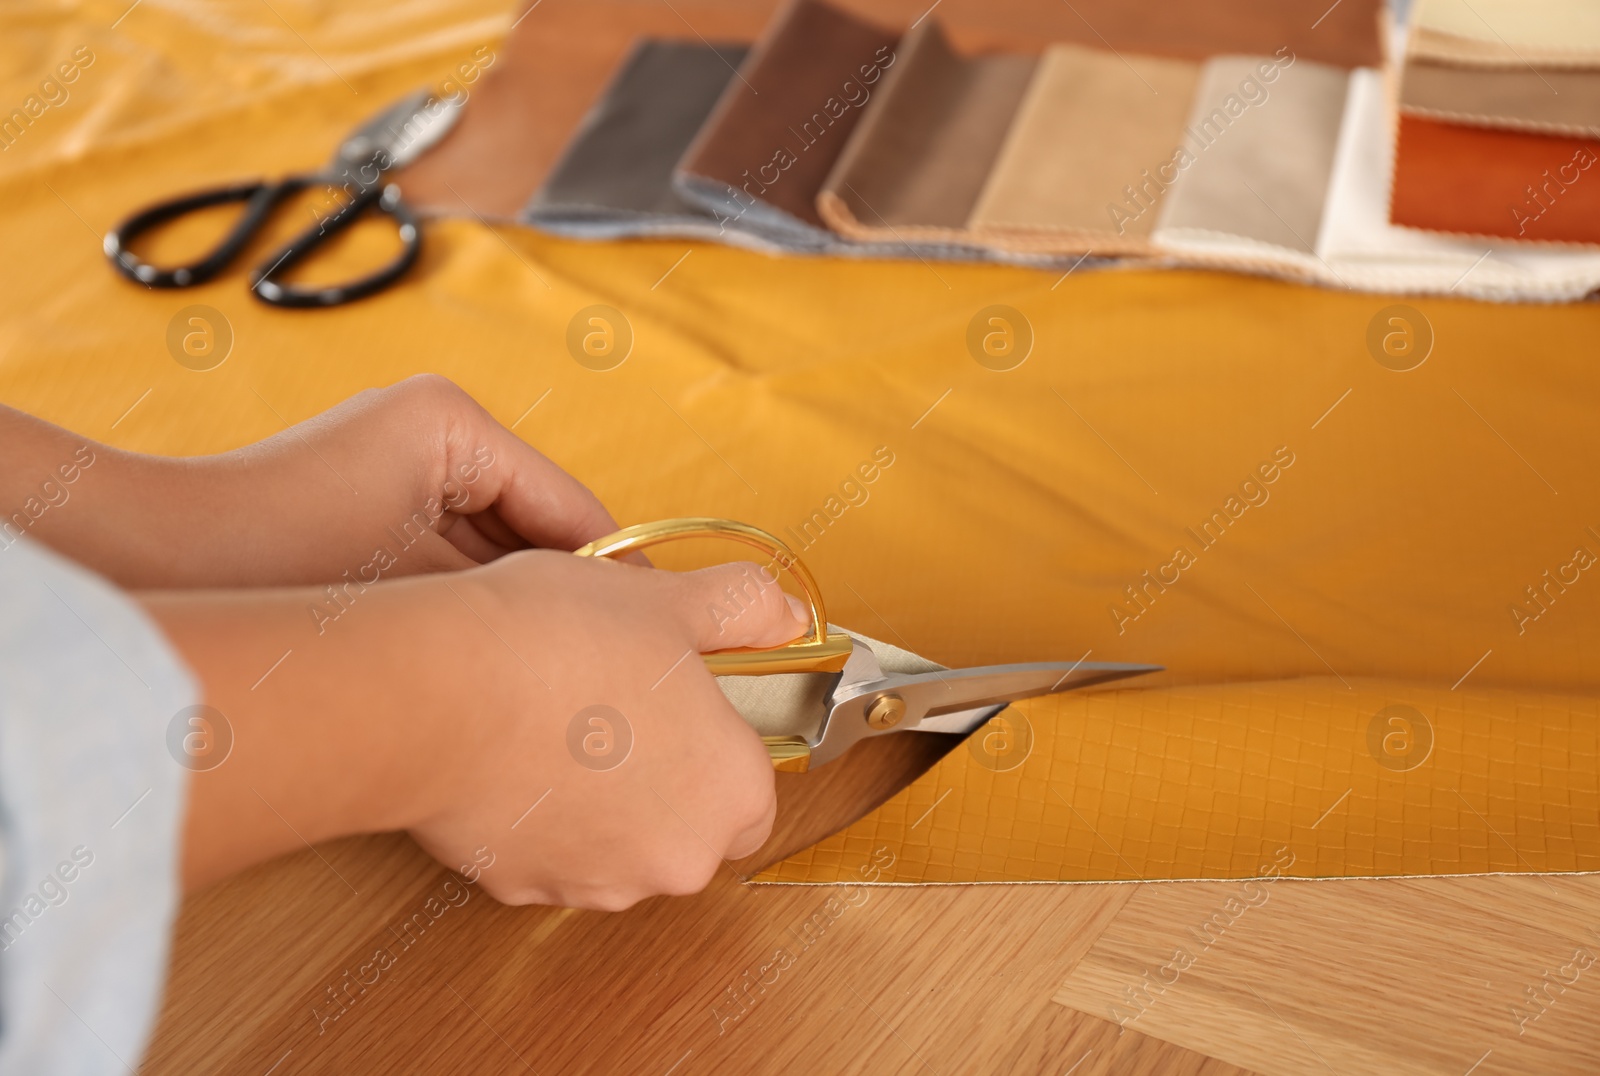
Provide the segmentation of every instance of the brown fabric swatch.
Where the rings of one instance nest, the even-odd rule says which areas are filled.
[[[1248,0],[1072,0],[942,0],[933,12],[950,30],[955,43],[967,51],[991,50],[1038,53],[1048,44],[1073,43],[1126,53],[1144,53],[1199,61],[1218,54],[1273,55],[1280,47],[1303,59],[1345,67],[1379,66],[1384,60],[1380,32],[1385,0]],[[932,0],[896,7],[907,24],[932,5]],[[847,0],[855,10],[866,11],[882,5],[883,0]]]
[[[1043,56],[969,222],[974,231],[998,243],[1066,253],[1093,249],[1100,253],[1145,251],[1156,215],[1148,210],[1159,203],[1163,184],[1150,178],[1175,159],[1199,73],[1198,64],[1068,45],[1051,47]],[[1121,220],[1114,211],[1116,206],[1133,206]]]
[[[740,220],[743,225],[794,229],[799,237],[824,225],[815,208],[815,198],[882,77],[897,62],[895,34],[816,0],[796,0],[775,17],[681,160],[675,180],[681,193],[724,217]]]
[[[964,58],[954,53],[937,21],[928,18],[908,34],[897,49],[897,63],[884,77],[875,102],[868,108],[818,197],[819,216],[841,233],[857,239],[886,240],[895,237],[971,241],[964,229],[1035,69],[1035,57],[1007,54]]]
[[[1583,139],[1454,125],[1404,114],[1400,115],[1390,215],[1393,224],[1445,232],[1536,241],[1600,244],[1600,139]]]
[[[1414,57],[1407,59],[1401,79],[1400,107],[1419,116],[1472,125],[1509,128],[1556,134],[1600,135],[1600,69],[1536,69],[1525,65],[1514,68],[1471,68]]]

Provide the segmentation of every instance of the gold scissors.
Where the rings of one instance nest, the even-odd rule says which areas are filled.
[[[985,666],[909,673],[886,672],[874,650],[858,638],[829,626],[820,589],[805,563],[778,538],[754,526],[719,518],[691,517],[631,526],[575,550],[576,556],[611,557],[678,539],[721,537],[760,549],[796,581],[810,605],[812,624],[808,635],[776,648],[726,650],[703,655],[710,672],[720,677],[828,673],[832,678],[818,696],[821,712],[810,735],[763,736],[776,770],[800,773],[838,758],[855,743],[874,736],[909,731],[969,734],[1012,702],[1159,671],[1162,666],[1124,663],[1048,662]]]

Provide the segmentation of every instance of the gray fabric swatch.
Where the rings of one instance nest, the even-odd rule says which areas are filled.
[[[635,46],[547,179],[523,211],[523,220],[553,233],[586,238],[603,238],[657,234],[714,236],[735,242],[713,215],[683,199],[672,187],[672,171],[749,50],[742,44],[707,45],[645,38]]]
[[[1191,154],[1161,204],[1155,242],[1178,242],[1190,235],[1226,236],[1311,255],[1318,234],[1348,90],[1348,72],[1302,59],[1290,66],[1274,65],[1271,57],[1219,56],[1206,61],[1191,108],[1182,146]]]

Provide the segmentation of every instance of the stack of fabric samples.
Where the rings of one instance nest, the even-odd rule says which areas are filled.
[[[1399,84],[1396,162],[1391,211],[1392,222],[1422,229],[1531,243],[1588,245],[1600,250],[1600,134],[1600,2],[1583,0],[1425,0],[1418,5],[1405,49]]]
[[[1065,44],[1046,44],[1039,53],[961,53],[931,14],[900,33],[815,0],[793,0],[752,46],[646,39],[636,45],[523,215],[528,224],[576,237],[697,236],[772,251],[847,256],[994,261],[1064,267],[1125,262],[1230,269],[1368,291],[1458,294],[1498,300],[1575,301],[1600,287],[1600,252],[1496,245],[1420,231],[1389,211],[1395,159],[1391,78],[1375,68],[1344,69],[1301,58],[1286,46],[1267,56],[1220,53],[1198,61]]]

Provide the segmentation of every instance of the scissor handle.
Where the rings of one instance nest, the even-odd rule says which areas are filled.
[[[705,663],[714,675],[759,675],[781,673],[841,671],[854,646],[849,634],[827,631],[826,611],[820,589],[807,567],[781,540],[759,528],[735,521],[711,517],[687,517],[630,526],[575,550],[577,556],[608,558],[671,541],[699,537],[725,538],[758,548],[795,579],[806,596],[812,615],[812,631],[807,637],[772,648],[740,648],[704,654]]]
[[[421,238],[419,220],[401,199],[397,186],[372,186],[359,191],[335,211],[320,220],[258,266],[250,276],[251,293],[271,305],[300,308],[332,306],[350,302],[384,289],[412,267],[420,254]],[[104,250],[114,267],[128,278],[151,287],[182,288],[206,283],[229,265],[265,224],[275,208],[287,197],[314,186],[333,182],[328,176],[309,174],[288,177],[278,182],[254,181],[192,193],[150,206],[124,221],[105,237]],[[392,262],[371,274],[343,284],[327,286],[304,286],[282,283],[274,277],[294,266],[327,240],[350,225],[370,206],[397,221],[402,250]],[[240,217],[215,248],[193,263],[164,269],[137,258],[128,247],[140,234],[193,212],[231,202],[246,202]]]
[[[291,192],[282,184],[257,180],[185,194],[150,206],[126,219],[104,237],[103,249],[115,268],[131,280],[151,287],[180,288],[195,286],[209,281],[230,264],[262,226],[281,199]],[[139,259],[129,248],[131,242],[149,230],[197,211],[230,202],[246,202],[245,207],[239,219],[218,244],[198,260],[182,266],[161,268]]]
[[[839,672],[843,669],[854,648],[851,636],[841,632],[828,632],[825,608],[820,588],[804,563],[780,539],[753,525],[712,517],[687,517],[631,526],[575,550],[576,555],[590,557],[613,557],[669,541],[700,537],[718,537],[740,542],[767,553],[778,567],[791,573],[805,594],[813,616],[810,636],[777,647],[761,649],[742,648],[705,654],[702,658],[713,675],[761,675],[775,673]],[[792,736],[762,736],[775,772],[807,772],[810,762],[810,745],[804,738]]]
[[[355,195],[338,210],[317,222],[254,270],[251,275],[251,293],[265,303],[292,308],[328,307],[351,302],[383,290],[408,271],[420,256],[421,244],[420,224],[414,213],[402,200],[397,185],[367,187]],[[370,274],[342,284],[317,287],[280,283],[274,275],[293,267],[322,244],[348,227],[369,207],[396,220],[402,251],[386,266]],[[294,177],[284,182],[306,185],[327,181],[320,177]]]

